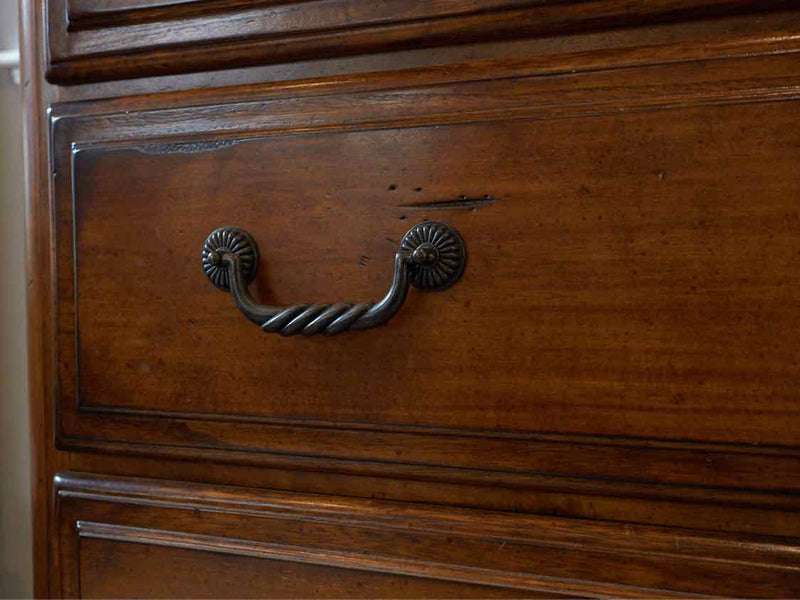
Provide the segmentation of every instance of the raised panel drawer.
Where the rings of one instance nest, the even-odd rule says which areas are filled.
[[[770,40],[737,57],[724,47],[703,47],[704,59],[686,60],[699,50],[681,45],[662,56],[635,50],[541,61],[493,63],[247,88],[56,106],[52,116],[54,140],[59,390],[57,443],[64,449],[95,449],[485,485],[487,499],[499,493],[493,486],[543,486],[556,490],[736,505],[724,519],[707,506],[701,516],[728,530],[797,535],[797,519],[747,511],[797,510],[798,352],[797,290],[800,285],[796,103],[796,58],[782,40]],[[260,299],[278,304],[378,299],[389,285],[393,255],[410,224],[433,218],[458,228],[469,254],[462,280],[442,293],[413,292],[388,326],[336,336],[286,339],[259,331],[206,279],[199,261],[204,238],[216,227],[235,224],[249,231],[261,249],[260,267],[251,288]]]

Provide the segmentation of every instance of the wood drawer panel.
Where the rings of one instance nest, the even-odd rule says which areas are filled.
[[[352,0],[262,0],[254,2],[239,0],[137,0],[131,3],[105,0],[48,0],[49,38],[48,80],[61,84],[69,84],[231,68],[406,49],[547,36],[724,15],[767,11],[791,6],[792,2],[772,0],[755,3],[738,0],[661,0],[637,4],[619,0],[553,2],[545,0],[441,0],[409,3],[403,0],[360,2]]]
[[[73,155],[76,191],[80,400],[86,406],[480,430],[541,431],[793,445],[798,431],[780,429],[786,419],[797,419],[796,331],[800,315],[794,308],[800,270],[796,203],[794,103],[682,110],[680,120],[661,112],[579,120],[525,121],[266,138],[204,146],[81,149]],[[388,284],[392,255],[408,224],[433,216],[457,226],[469,246],[470,265],[460,284],[440,295],[413,294],[388,328],[334,338],[281,340],[265,335],[241,318],[227,295],[213,293],[197,264],[198,239],[226,221],[243,227],[261,243],[262,271],[254,287],[273,303],[379,298]],[[751,137],[741,133],[744,123],[759,123],[760,165],[744,147]],[[471,199],[456,208],[460,191]],[[687,420],[686,414],[719,416]],[[616,130],[629,140],[620,146]]]
[[[367,571],[252,557],[245,554],[225,554],[204,550],[190,550],[179,547],[117,541],[87,537],[80,544],[81,557],[80,576],[82,598],[225,598],[234,596],[244,598],[493,598],[519,597],[523,592],[488,586]],[[545,594],[525,591],[524,597],[550,597]],[[158,580],[153,577],[154,573],[160,573]]]
[[[576,595],[584,597],[631,597],[694,594],[764,596],[794,596],[800,583],[794,558],[797,540],[748,536],[719,536],[703,532],[465,510],[321,496],[269,492],[140,479],[115,478],[67,473],[56,477],[63,595],[104,596],[126,593],[141,596],[179,596],[231,595],[275,597],[339,596],[482,597]]]
[[[784,491],[797,489],[797,292],[800,272],[797,210],[796,54],[601,68],[588,56],[584,73],[536,73],[542,62],[474,66],[436,70],[266,88],[261,99],[246,90],[214,95],[215,104],[159,109],[157,96],[125,111],[123,102],[60,106],[53,112],[58,282],[60,446],[111,444],[163,453],[225,451],[224,460],[293,460],[318,469],[316,460],[365,461],[390,473],[444,467],[509,477],[539,473]],[[470,260],[462,282],[442,294],[413,293],[388,327],[334,338],[284,339],[263,335],[205,280],[197,259],[203,238],[215,227],[233,223],[249,230],[261,246],[262,265],[253,289],[276,303],[380,297],[387,287],[392,255],[409,224],[431,217],[456,225],[466,240]],[[785,39],[764,52],[785,52]],[[622,66],[637,59],[613,54]]]

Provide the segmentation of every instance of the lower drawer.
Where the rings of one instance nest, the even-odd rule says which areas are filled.
[[[249,598],[484,598],[518,597],[518,590],[446,580],[343,567],[333,567],[291,559],[267,559],[250,556],[245,549],[222,554],[219,549],[207,550],[187,549],[170,545],[156,545],[150,541],[132,543],[104,538],[87,538],[81,541],[81,589],[83,597],[92,598],[126,597],[133,598],[221,598],[234,596]]]
[[[73,597],[525,597],[560,595],[590,597],[632,597],[692,594],[767,596],[794,596],[800,593],[800,574],[795,563],[799,540],[772,537],[720,535],[697,531],[398,503],[277,492],[166,481],[65,473],[56,476],[59,529],[58,551],[62,568],[61,595]]]

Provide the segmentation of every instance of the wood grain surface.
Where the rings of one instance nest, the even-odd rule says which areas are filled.
[[[544,431],[792,445],[798,431],[776,425],[797,420],[795,306],[799,274],[796,158],[795,105],[785,102],[740,107],[683,109],[679,119],[663,112],[573,120],[522,121],[285,137],[206,145],[152,145],[129,149],[87,149],[74,154],[80,385],[81,403],[94,406],[507,431]],[[211,289],[197,266],[198,241],[217,226],[230,223],[246,228],[259,242],[263,261],[255,287],[270,304],[378,298],[388,286],[392,256],[408,224],[435,217],[459,228],[469,247],[469,267],[459,285],[442,294],[414,294],[387,328],[330,339],[284,340],[263,335],[232,309],[230,298]],[[763,161],[754,169],[752,152],[736,152],[750,133],[741,122],[760,123],[758,150]],[[761,199],[757,208],[747,201],[756,193]]]
[[[47,78],[54,83],[71,85],[88,82],[221,69],[421,48],[551,36],[741,14],[764,13],[793,6],[785,0],[765,0],[755,3],[738,0],[654,0],[636,3],[621,0],[578,2],[557,2],[537,0],[463,0],[356,2],[349,0],[244,3],[239,0],[215,0],[188,2],[95,2],[91,0],[47,0],[50,33]]]
[[[800,515],[797,394],[798,158],[797,112],[800,16],[793,2],[315,2],[25,0],[23,89],[26,96],[31,385],[33,426],[36,596],[523,597],[795,596]],[[207,283],[199,267],[200,244],[213,227],[235,223],[254,234],[263,256],[253,293],[269,302],[365,300],[385,293],[393,254],[403,233],[423,217],[450,222],[464,234],[470,256],[464,280],[443,294],[413,294],[386,328],[329,339],[272,339],[244,320],[227,296]]]
[[[785,538],[723,537],[707,533],[453,509],[439,507],[292,494],[268,493],[140,479],[117,479],[68,473],[57,476],[58,510],[61,530],[62,594],[66,596],[164,596],[169,590],[180,596],[206,596],[226,583],[244,596],[271,597],[299,596],[334,597],[341,594],[370,597],[386,594],[413,597],[505,597],[568,596],[593,597],[664,597],[690,595],[793,596],[800,583],[794,559],[797,541]]]
[[[767,58],[714,59],[713,64],[675,62],[648,69],[594,69],[578,74],[457,81],[393,90],[400,80],[383,80],[384,90],[307,96],[288,88],[278,98],[235,104],[103,113],[101,117],[54,116],[56,149],[63,427],[67,437],[133,441],[140,426],[165,443],[236,449],[281,449],[296,453],[525,471],[541,468],[524,439],[527,434],[573,434],[793,448],[796,437],[794,298],[797,276],[797,220],[792,191],[797,189],[793,54]],[[391,257],[408,226],[427,217],[447,221],[460,230],[468,245],[469,264],[462,283],[442,294],[414,294],[388,327],[331,339],[293,340],[266,337],[238,314],[228,297],[210,286],[195,262],[204,235],[223,223],[245,227],[259,243],[263,261],[254,289],[272,303],[379,298],[388,284]],[[383,441],[361,451],[354,441],[379,435]],[[794,487],[777,473],[770,486]],[[114,434],[106,427],[111,414],[121,423]]]

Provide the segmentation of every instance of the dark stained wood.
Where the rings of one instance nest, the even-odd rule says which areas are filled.
[[[212,14],[233,10],[239,10],[261,6],[268,7],[283,3],[289,3],[295,0],[65,0],[64,5],[67,17],[67,30],[71,31],[169,20]]]
[[[762,14],[756,20],[752,16],[735,14],[697,21],[665,23],[654,26],[627,27],[583,34],[577,33],[552,37],[519,39],[443,47],[434,51],[425,48],[322,60],[312,60],[222,71],[211,71],[161,77],[150,77],[53,88],[54,101],[67,102],[105,98],[123,98],[129,104],[142,97],[151,99],[154,93],[164,102],[169,96],[163,93],[190,89],[199,94],[233,85],[241,93],[270,88],[313,78],[342,84],[360,74],[396,70],[401,64],[403,70],[456,64],[492,61],[496,69],[500,69],[505,61],[515,62],[520,56],[528,60],[538,56],[563,65],[566,57],[606,55],[610,51],[637,51],[642,57],[649,52],[651,61],[663,61],[664,44],[669,44],[671,55],[679,45],[686,58],[733,55],[758,51],[759,44],[774,44],[780,39],[791,39],[800,28],[800,14],[796,11],[786,10]]]
[[[258,558],[241,554],[231,555],[208,551],[87,538],[81,541],[81,595],[85,598],[228,598],[234,589],[237,597],[248,598],[473,598],[553,597],[552,594],[513,590],[434,579],[348,569]]]
[[[49,157],[43,56],[42,11],[41,3],[34,0],[20,0],[20,19],[21,86],[24,108],[24,133],[26,222],[28,346],[28,368],[30,404],[31,495],[33,568],[33,593],[36,598],[50,597],[49,577],[53,574],[51,555],[52,525],[50,521],[53,443],[53,414],[52,409],[53,385],[55,378],[53,358],[52,281],[51,249],[50,192],[48,185]]]
[[[145,437],[159,444],[382,462],[434,465],[510,473],[556,472],[665,482],[796,489],[795,429],[780,427],[797,419],[790,383],[794,374],[792,282],[796,278],[792,189],[794,103],[780,91],[792,82],[796,58],[789,55],[719,60],[712,68],[680,62],[657,69],[593,70],[565,77],[512,77],[475,82],[473,72],[447,71],[448,85],[316,97],[254,100],[226,111],[201,107],[104,114],[98,119],[55,115],[61,316],[62,445],[83,448],[88,441],[133,443]],[[220,223],[235,221],[261,242],[263,268],[255,289],[275,302],[376,297],[385,289],[391,256],[408,224],[432,216],[455,224],[467,240],[471,264],[460,284],[441,296],[415,294],[388,328],[339,338],[289,341],[264,337],[194,268],[199,240]],[[748,154],[733,153],[743,133],[740,122],[772,122],[758,148],[766,160],[755,171]],[[755,307],[751,298],[761,289],[776,290],[775,305]],[[762,267],[769,244],[780,278],[766,279]],[[453,202],[461,194],[497,199],[481,207]],[[767,475],[752,455],[770,451],[773,468]],[[708,182],[707,175],[732,167],[740,176]],[[392,379],[364,380],[363,373],[389,369]],[[73,298],[77,281],[78,356],[75,350]],[[763,198],[758,216],[747,203],[755,192]],[[711,471],[699,450],[720,454]],[[681,447],[679,440],[731,445]],[[73,279],[73,226],[79,267]],[[756,413],[753,403],[763,396],[772,399]],[[764,228],[749,229],[752,218],[766,219]],[[207,361],[209,351],[236,359]],[[619,131],[640,142],[618,144]],[[650,446],[671,439],[670,450]],[[709,198],[698,208],[697,189]],[[677,460],[683,469],[663,469]]]
[[[798,263],[796,103],[800,13],[792,2],[458,2],[342,3],[217,0],[52,0],[27,2],[23,12],[27,147],[36,596],[157,597],[501,597],[710,595],[796,597],[800,526],[796,338]],[[364,299],[384,292],[395,242],[416,218],[449,220],[466,235],[470,256],[466,279],[443,295],[414,293],[389,327],[336,339],[286,340],[265,337],[204,279],[198,265],[199,244],[213,226],[234,222],[254,232],[263,252],[256,295],[271,301]],[[61,89],[44,81],[45,69],[53,78],[77,85]],[[193,71],[176,77],[118,78]],[[265,25],[287,27],[274,39]],[[305,57],[302,62],[242,67]],[[38,27],[52,17],[49,39]],[[491,202],[461,202],[489,193]]]
[[[409,2],[405,0],[354,3],[350,0],[314,1],[249,6],[225,13],[198,15],[196,10],[206,3],[177,4],[170,7],[136,7],[116,13],[119,20],[108,23],[108,11],[98,10],[103,27],[67,32],[69,8],[64,6],[65,0],[49,0],[50,32],[48,80],[62,85],[146,76],[224,69],[399,50],[556,35],[739,13],[762,12],[786,8],[791,2],[771,0],[755,3],[738,0],[659,0],[633,4],[625,0],[597,0],[590,2],[547,2],[524,0],[438,0],[434,2]],[[93,13],[83,3],[73,9],[79,16]],[[144,16],[147,22],[128,21],[128,15]]]
[[[325,24],[337,18],[339,25],[349,26],[420,19],[457,17],[481,12],[518,7],[542,5],[542,1],[520,0],[436,0],[424,3],[410,3],[392,0],[371,6],[367,4],[355,7],[336,1],[326,2],[311,0],[133,0],[65,0],[70,31],[184,19],[216,13],[235,13],[228,17],[241,23],[243,19],[237,13],[259,9],[273,20],[262,33],[281,33],[307,27],[311,29],[326,29]],[[258,22],[263,28],[267,22],[267,18]],[[251,17],[250,28],[255,24]],[[240,30],[239,35],[246,33]]]
[[[237,589],[245,596],[252,595],[247,579],[276,571],[291,580],[271,593],[277,597],[406,594],[414,597],[458,591],[432,586],[401,591],[414,582],[401,580],[403,576],[469,584],[460,594],[493,597],[493,588],[473,589],[477,585],[518,590],[519,595],[563,593],[585,597],[629,597],[677,595],[681,593],[762,596],[793,596],[800,588],[800,577],[795,567],[796,539],[706,535],[695,532],[485,512],[302,495],[254,493],[246,489],[208,487],[148,480],[129,480],[65,474],[57,478],[59,520],[62,528],[63,595],[74,596],[88,583],[87,596],[107,596],[120,583],[124,595],[151,595],[152,584],[133,584],[133,579],[161,580],[168,587],[177,576],[175,594],[185,596],[206,586],[204,580],[185,576],[192,564],[208,566],[202,576],[209,579],[230,567],[243,578]],[[224,555],[214,567],[209,557],[193,558],[184,553],[130,549],[130,544],[192,549]],[[392,574],[384,580],[345,573],[328,575],[332,568]],[[319,566],[315,569],[306,566],[309,588],[298,588],[296,563]],[[355,585],[392,585],[387,591],[355,592]],[[244,556],[262,558],[268,562],[226,558]],[[271,561],[288,561],[288,567]]]
[[[354,465],[341,462],[308,460],[300,462],[295,459],[271,466],[232,463],[230,453],[212,452],[199,453],[175,452],[168,459],[157,453],[141,456],[136,452],[147,452],[147,446],[100,445],[93,447],[94,453],[57,453],[63,468],[80,468],[90,472],[129,476],[144,475],[188,482],[203,482],[282,490],[302,490],[318,494],[374,498],[556,516],[754,534],[800,536],[796,494],[687,486],[626,483],[618,480],[605,481],[583,477],[518,477],[504,482],[485,476],[473,482],[453,481],[453,471],[408,468],[391,479],[375,472],[374,465],[361,462]],[[772,468],[769,459],[761,459],[762,470]],[[224,463],[224,468],[210,468],[214,463]]]

